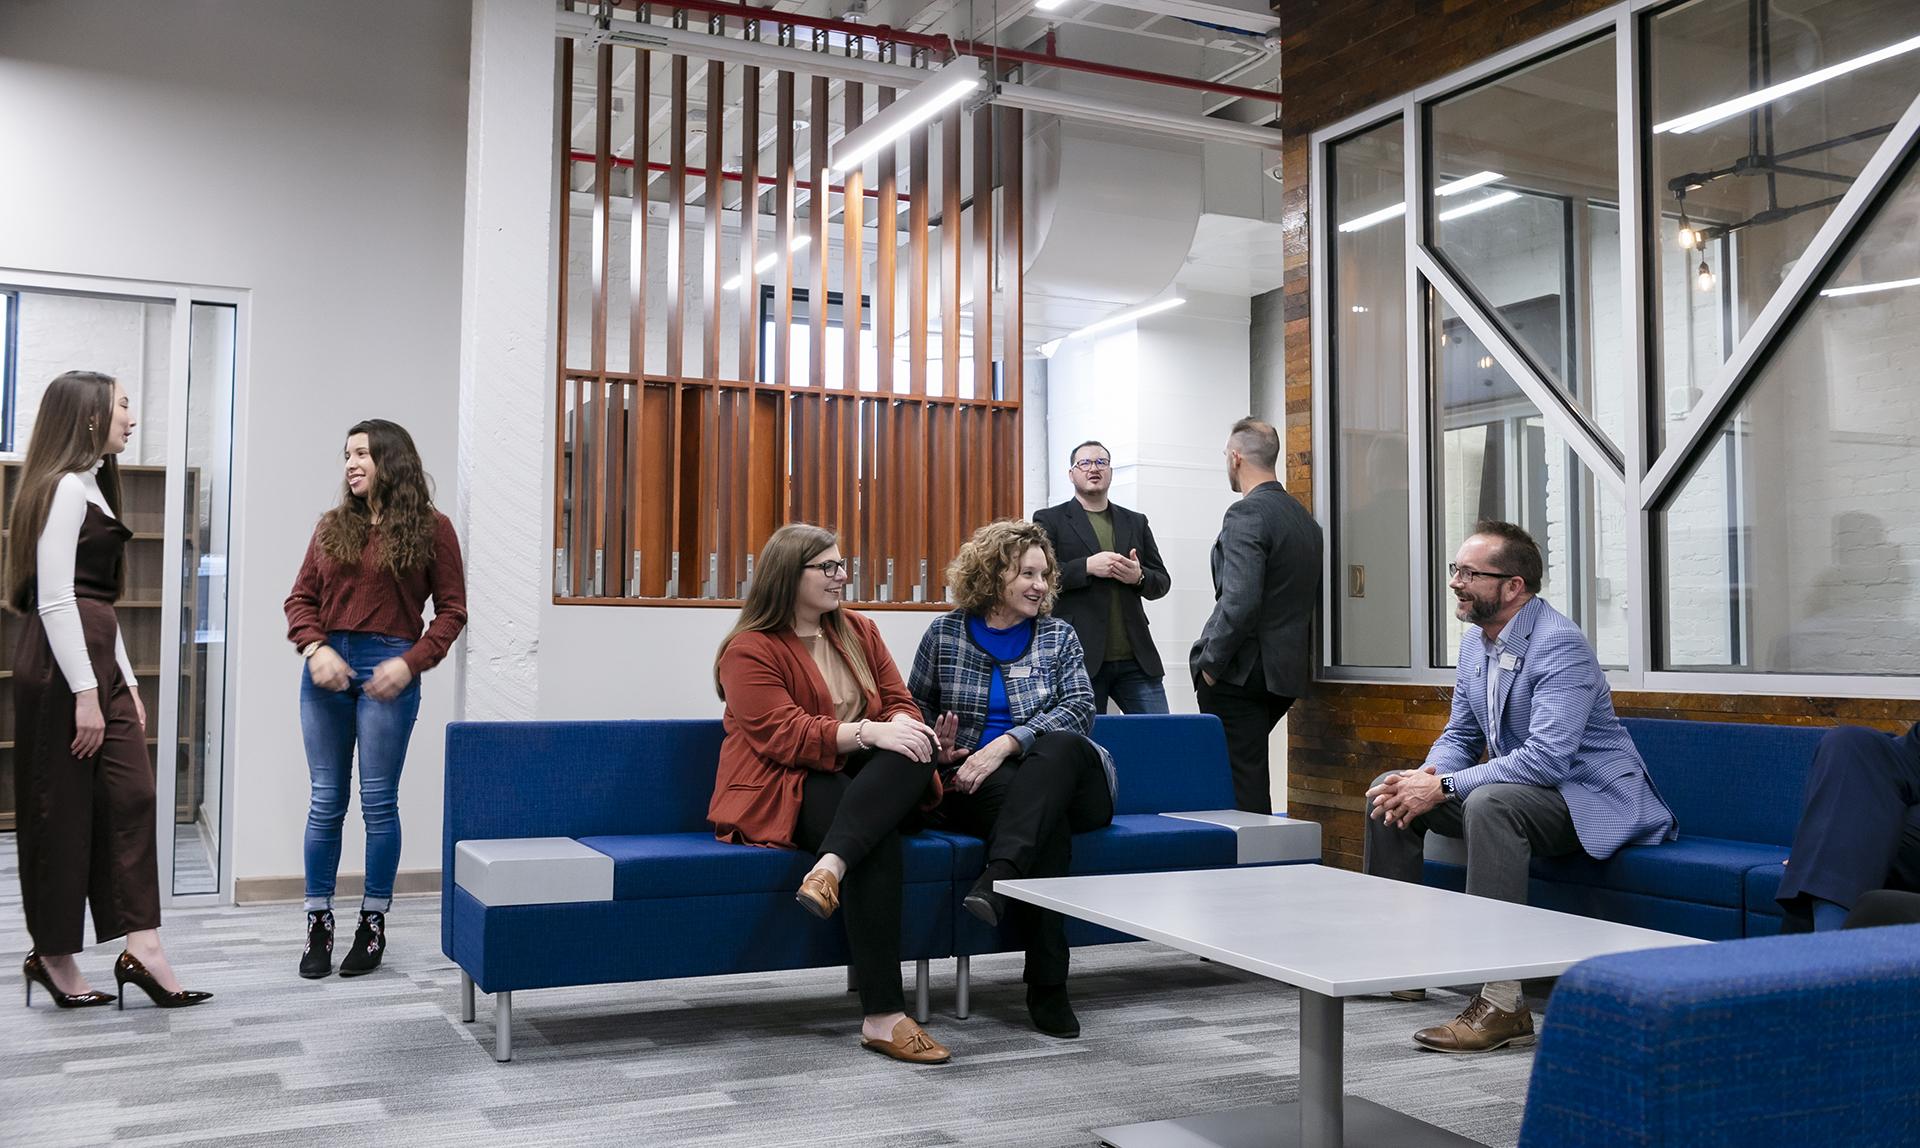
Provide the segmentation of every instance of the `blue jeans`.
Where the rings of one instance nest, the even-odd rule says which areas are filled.
[[[1125,714],[1169,714],[1169,705],[1161,677],[1147,675],[1133,659],[1114,662],[1105,662],[1091,678],[1096,714],[1106,712],[1109,696]]]
[[[414,644],[409,639],[357,632],[336,631],[328,635],[328,645],[345,660],[356,676],[345,691],[334,692],[313,684],[307,665],[301,666],[301,722],[312,787],[305,837],[305,907],[309,910],[332,908],[356,744],[359,750],[360,798],[367,848],[363,911],[386,912],[390,906],[401,847],[398,788],[408,744],[421,702],[418,676],[394,699],[382,702],[364,694],[363,688],[381,663],[404,654]]]

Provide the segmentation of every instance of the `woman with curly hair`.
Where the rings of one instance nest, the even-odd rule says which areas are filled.
[[[908,688],[938,737],[947,793],[940,810],[945,828],[985,839],[987,866],[963,902],[970,913],[992,926],[1009,917],[1026,938],[1027,1007],[1037,1030],[1056,1037],[1076,1037],[1081,1030],[1065,989],[1070,955],[1061,914],[1008,900],[993,888],[995,880],[1066,875],[1073,833],[1100,828],[1112,821],[1115,788],[1112,762],[1089,737],[1095,712],[1083,650],[1072,625],[1049,614],[1059,587],[1059,568],[1045,530],[1027,521],[1001,520],[982,527],[965,543],[945,574],[958,608],[936,619],[919,646]]]
[[[305,839],[306,942],[298,972],[310,980],[333,973],[333,901],[352,766],[358,746],[361,809],[366,829],[366,875],[358,929],[339,970],[346,977],[377,969],[386,949],[384,917],[389,912],[401,846],[397,788],[420,701],[419,675],[439,664],[465,625],[464,574],[459,542],[450,519],[436,510],[415,444],[404,427],[372,418],[350,427],[344,450],[344,482],[339,504],[321,517],[285,607],[289,638],[306,661],[301,680],[301,722],[312,787]],[[422,610],[432,600],[432,622],[423,626]]]

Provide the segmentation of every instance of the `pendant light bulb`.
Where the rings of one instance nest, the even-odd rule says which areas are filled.
[[[1716,279],[1706,260],[1703,257],[1696,271],[1696,283],[1698,290],[1703,292],[1712,290],[1715,285]]]
[[[1701,246],[1703,237],[1699,230],[1691,224],[1683,209],[1681,211],[1676,238],[1680,249],[1691,251]]]

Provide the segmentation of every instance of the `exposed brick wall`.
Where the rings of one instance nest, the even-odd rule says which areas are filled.
[[[1311,507],[1313,499],[1309,295],[1308,143],[1311,132],[1602,8],[1609,0],[1277,0],[1283,38],[1284,146],[1286,486]],[[1372,778],[1386,769],[1417,766],[1446,720],[1451,690],[1439,686],[1322,684],[1289,715],[1288,812],[1323,824],[1325,856],[1330,863],[1357,870],[1361,861],[1364,790]],[[1615,707],[1624,716],[1814,725],[1860,724],[1898,733],[1920,717],[1920,702],[1755,695],[1615,693]]]

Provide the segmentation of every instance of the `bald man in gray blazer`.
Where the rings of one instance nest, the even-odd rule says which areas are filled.
[[[1237,808],[1247,812],[1272,813],[1268,736],[1296,699],[1309,693],[1313,670],[1312,619],[1320,594],[1323,547],[1321,528],[1277,479],[1280,437],[1270,424],[1249,418],[1234,424],[1225,449],[1230,486],[1243,497],[1227,511],[1210,559],[1217,602],[1189,657],[1201,711],[1219,716],[1225,728]]]

